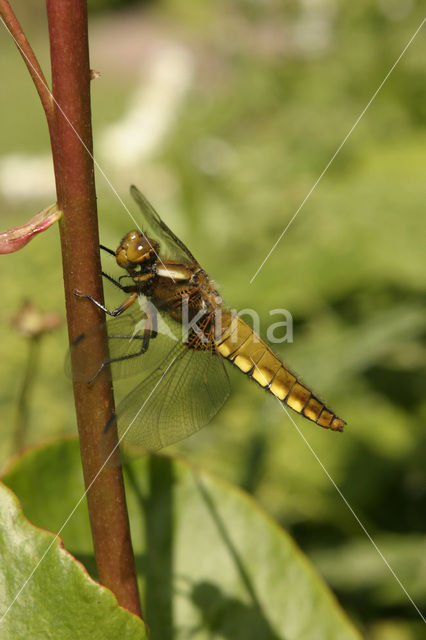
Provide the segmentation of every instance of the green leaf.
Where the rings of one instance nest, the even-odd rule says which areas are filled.
[[[333,596],[289,536],[245,494],[224,482],[184,463],[164,456],[151,456],[132,462],[125,471],[132,535],[144,602],[144,610],[153,640],[227,638],[250,640],[309,639],[318,638],[349,640],[360,638]],[[14,463],[3,480],[17,492],[26,514],[40,526],[58,530],[83,493],[77,441],[63,440],[29,451]],[[92,566],[93,559],[87,557],[90,541],[86,512],[75,514],[62,533],[66,546]]]
[[[139,618],[118,606],[114,595],[107,589],[94,582],[88,575],[83,566],[65,551],[59,538],[32,525],[24,516],[16,498],[8,488],[0,484],[0,553],[2,569],[0,576],[0,637],[4,640],[43,640],[50,638],[57,640],[118,639],[142,639],[147,637],[144,625]],[[35,494],[36,484],[29,488]]]

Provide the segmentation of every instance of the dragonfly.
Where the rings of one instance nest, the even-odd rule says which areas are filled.
[[[117,279],[103,271],[103,276],[128,296],[119,306],[111,310],[89,295],[75,290],[77,296],[88,299],[113,319],[107,323],[109,340],[109,358],[102,363],[93,363],[93,370],[86,372],[86,382],[93,383],[106,364],[112,367],[113,379],[139,375],[139,379],[119,404],[107,427],[116,420],[120,440],[131,450],[155,451],[189,436],[207,424],[220,409],[230,394],[230,385],[224,362],[229,362],[288,407],[321,427],[340,432],[346,423],[324,404],[278,356],[264,340],[236,313],[227,308],[213,281],[185,245],[171,230],[136,186],[131,186],[131,193],[143,215],[142,229],[133,230],[126,234],[115,251],[101,244],[101,249],[114,257],[117,265],[125,272]],[[75,341],[74,348],[79,348],[82,342],[81,337]]]

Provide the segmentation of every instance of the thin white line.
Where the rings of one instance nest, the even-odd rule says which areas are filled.
[[[159,385],[178,356],[175,356],[166,369],[159,380],[126,429],[92,480],[70,513],[37,563],[3,614],[0,619],[0,624],[3,622],[6,616],[34,574],[52,547],[58,537],[69,521],[104,468],[135,421],[156,389]]]
[[[279,398],[276,398],[281,407],[287,415],[315,458],[322,468],[324,472],[354,517],[365,534],[368,538],[379,555],[382,559],[397,582],[425,624],[426,623],[426,619],[398,577],[364,525],[351,506],[323,464],[314,450],[301,431],[283,403]],[[251,359],[255,368],[263,378],[266,384],[268,381],[255,362]]]
[[[172,281],[175,282],[174,278],[165,265],[153,246],[151,244],[150,240],[142,230],[139,225],[111,182],[108,177],[84,142],[60,105],[53,95],[48,86],[37,70],[33,65],[28,57],[9,29],[2,17],[0,15],[0,19],[8,32],[34,72],[49,94],[70,127],[92,160],[94,164],[109,186],[115,196],[121,204],[139,231],[143,234],[149,245],[153,250],[159,261],[167,272]]]
[[[426,19],[425,17],[420,25],[412,36],[395,62],[375,92],[337,149],[316,181],[288,223],[254,274],[250,280],[250,285],[252,283],[281,240],[296,217],[318,184],[321,180],[336,157],[374,100],[389,77],[425,23]]]
[[[373,546],[409,600],[425,624],[426,624],[426,619],[404,586],[379,548],[356,513],[347,500],[340,489],[327,470],[295,422],[282,402],[277,398],[279,403],[293,424],[315,458],[322,468],[324,472],[346,505]]]

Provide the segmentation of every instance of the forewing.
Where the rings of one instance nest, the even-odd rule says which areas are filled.
[[[197,351],[178,343],[158,369],[144,378],[142,382],[122,400],[117,409],[118,432],[121,444],[126,452],[133,454],[142,451],[155,451],[190,436],[208,423],[223,405],[230,392],[229,380],[221,357],[213,351]]]
[[[130,191],[134,199],[141,209],[144,219],[144,223],[141,230],[150,238],[157,240],[160,244],[162,255],[168,258],[179,260],[183,260],[184,262],[197,263],[196,259],[180,239],[172,232],[143,194],[138,190],[136,186],[132,185]]]

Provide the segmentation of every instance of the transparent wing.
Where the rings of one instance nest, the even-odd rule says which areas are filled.
[[[124,397],[117,409],[118,432],[124,446],[124,451],[133,455],[147,450],[154,451],[183,439],[194,433],[207,424],[223,405],[230,393],[229,381],[221,356],[214,351],[208,350],[199,351],[189,348],[180,337],[181,326],[166,314],[158,313],[157,337],[151,337],[146,351],[141,354],[141,345],[147,324],[147,317],[143,308],[122,315],[107,322],[112,373],[115,380],[124,379],[117,389]],[[101,326],[97,326],[79,337],[71,348],[77,352],[78,369],[76,374],[79,380],[95,382],[97,372],[102,363],[92,362],[85,354],[90,352],[90,341],[100,339]],[[144,376],[140,382],[124,382],[125,378],[135,375]]]
[[[154,451],[174,443],[191,435],[207,424],[223,405],[230,393],[229,380],[221,357],[213,351],[196,351],[183,344],[176,344],[160,366],[155,371],[148,375],[122,400],[117,409],[117,419],[120,444],[126,453],[134,454],[143,451]]]
[[[109,356],[113,379],[117,380],[152,371],[158,367],[176,344],[181,342],[181,326],[171,318],[163,313],[157,313],[157,332],[155,337],[148,336],[148,345],[144,353],[142,353],[144,342],[146,347],[146,332],[149,328],[147,314],[142,305],[141,308],[126,312],[120,316],[109,320],[106,324],[108,336]],[[71,377],[71,354],[76,363],[76,377],[78,381],[91,382],[96,380],[96,375],[100,370],[102,362],[96,362],[87,355],[91,353],[92,345],[102,337],[103,325],[99,324],[79,336],[74,342],[67,357],[65,367],[67,375]]]
[[[130,189],[131,194],[139,206],[144,217],[144,223],[141,230],[149,237],[156,240],[160,243],[161,250],[161,254],[169,258],[199,264],[194,256],[184,244],[171,230],[164,222],[143,194],[138,190],[136,186],[132,185]]]

